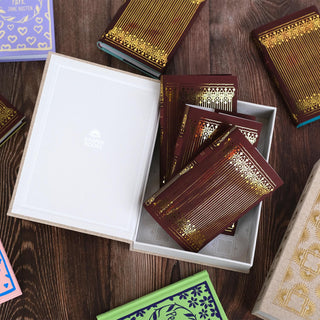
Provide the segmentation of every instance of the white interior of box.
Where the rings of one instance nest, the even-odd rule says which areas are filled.
[[[189,252],[182,249],[162,228],[143,207],[136,232],[135,240],[132,246],[133,250],[145,252],[198,263],[206,264],[218,267],[244,272],[248,272],[253,263],[255,249],[261,210],[261,204],[254,208],[239,220],[235,235],[233,236],[221,234],[213,240],[198,253]],[[276,112],[276,108],[240,101],[238,101],[238,112],[256,116],[258,121],[263,123],[261,135],[259,140],[258,149],[264,157],[268,160],[270,151]],[[159,143],[157,143],[154,154],[145,196],[146,199],[159,189],[159,170],[160,166],[159,161]]]

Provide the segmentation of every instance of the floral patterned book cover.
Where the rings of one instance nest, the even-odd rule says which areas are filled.
[[[96,317],[99,320],[174,320],[226,320],[228,320],[211,282],[207,271],[203,271],[156,291],[141,298],[100,315]]]

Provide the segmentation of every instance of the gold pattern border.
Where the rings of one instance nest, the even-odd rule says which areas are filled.
[[[310,16],[302,19],[295,22],[291,22],[287,25],[279,27],[278,29],[274,29],[269,31],[263,35],[259,36],[259,41],[267,48],[271,48],[277,45],[281,45],[283,43],[295,38],[300,37],[307,33],[318,30],[320,27],[320,19],[319,14],[314,13]]]

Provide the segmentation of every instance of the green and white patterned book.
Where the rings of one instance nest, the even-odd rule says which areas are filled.
[[[227,318],[211,282],[206,270],[201,272],[142,297],[105,313],[97,316],[97,320],[227,320]]]

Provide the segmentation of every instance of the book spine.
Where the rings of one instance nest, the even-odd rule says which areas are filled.
[[[184,135],[189,112],[190,108],[189,106],[186,106],[185,109],[181,125],[180,126],[179,134],[176,143],[175,147],[174,152],[173,162],[171,172],[171,176],[175,175],[175,173],[181,169],[181,155],[182,149],[184,142]]]
[[[160,99],[159,104],[160,124],[160,155],[161,153],[160,160],[160,186],[162,186],[165,182],[165,163],[164,159],[166,152],[166,148],[164,143],[165,127],[166,122],[165,120],[166,118],[164,105],[165,101],[164,92],[164,78],[162,75],[160,78]]]
[[[303,204],[304,204],[305,198],[312,186],[312,184],[318,173],[320,162],[319,160],[314,166],[309,176],[303,191],[299,199],[298,203],[289,223],[280,245],[278,250],[271,265],[264,283],[251,313],[258,316],[260,311],[264,311],[261,310],[262,304],[269,288],[273,273],[277,267],[282,253],[288,242],[288,238],[294,226],[297,219],[298,214],[300,211]]]

